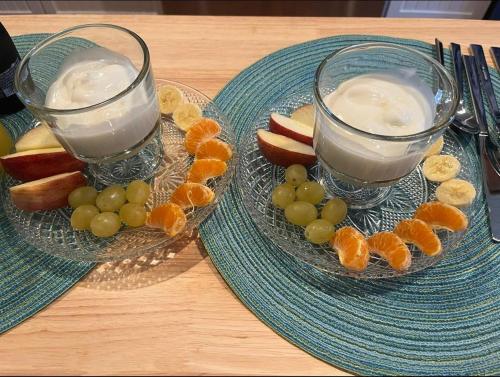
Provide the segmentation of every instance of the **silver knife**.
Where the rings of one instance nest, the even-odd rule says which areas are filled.
[[[480,157],[482,168],[483,187],[486,197],[490,229],[492,235],[492,239],[496,242],[500,242],[500,177],[495,170],[490,159],[487,151],[489,140],[484,106],[483,103],[476,63],[473,56],[463,56],[465,70],[471,94],[474,111],[480,128],[478,136],[479,141]]]
[[[479,75],[481,86],[484,91],[489,106],[496,125],[498,131],[500,131],[500,112],[494,91],[490,76],[488,67],[482,46],[477,44],[471,44],[470,46],[474,56],[477,70]]]

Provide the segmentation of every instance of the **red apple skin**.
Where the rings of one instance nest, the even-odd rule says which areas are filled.
[[[41,210],[49,210],[64,207],[68,205],[67,197],[76,188],[86,185],[86,180],[84,175],[79,171],[69,173],[65,173],[18,185],[10,188],[11,199],[17,208],[30,212]]]
[[[268,161],[276,165],[287,167],[294,164],[300,164],[306,166],[312,165],[316,163],[316,156],[287,150],[276,146],[269,143],[264,140],[257,134],[258,145],[262,153]]]
[[[274,133],[282,135],[311,146],[313,146],[313,137],[309,137],[303,134],[297,133],[290,129],[283,126],[274,120],[272,115],[269,120],[269,130]]]
[[[17,154],[0,157],[0,161],[5,171],[12,177],[25,182],[31,181],[59,174],[84,169],[86,165],[84,162],[77,159],[61,148],[56,149],[36,150],[41,153],[26,154],[15,156]]]

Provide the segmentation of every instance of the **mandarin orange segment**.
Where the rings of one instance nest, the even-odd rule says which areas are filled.
[[[227,164],[223,161],[216,159],[200,159],[194,161],[189,170],[187,176],[187,181],[197,183],[206,183],[208,179],[216,177],[221,176],[227,171]]]
[[[400,237],[405,243],[413,244],[417,247],[424,253],[430,256],[438,255],[442,250],[441,242],[439,238],[428,224],[421,220],[417,219],[411,219],[407,220],[404,220],[398,223],[393,232]]]
[[[208,205],[214,200],[215,194],[210,188],[202,184],[190,182],[186,182],[179,186],[173,193],[170,199],[172,203],[177,204],[183,208],[199,207]]]
[[[209,139],[199,145],[196,151],[195,155],[196,159],[202,159],[211,158],[218,159],[222,161],[228,161],[232,156],[232,151],[229,145],[221,140],[217,139]]]
[[[155,208],[149,213],[145,224],[151,227],[162,229],[165,233],[171,237],[175,236],[179,233],[185,228],[187,221],[186,215],[180,206],[176,204],[172,203],[167,203],[163,205]]]
[[[408,269],[411,264],[411,255],[410,251],[402,239],[392,232],[379,232],[368,238],[369,251],[379,255],[386,260],[393,269],[400,271]]]
[[[211,119],[207,118],[202,118],[190,127],[186,134],[185,139],[185,148],[191,155],[195,154],[199,145],[208,140],[216,137],[220,135],[221,131],[221,126],[215,121]]]
[[[468,225],[468,220],[466,215],[459,209],[450,205],[438,201],[434,202],[430,202],[424,203],[417,208],[414,218],[419,219],[425,222],[433,228],[441,228],[453,231],[464,231]]]
[[[330,241],[330,245],[338,254],[340,262],[347,269],[355,271],[362,271],[366,269],[368,264],[369,258],[368,245],[364,236],[353,227],[346,226],[338,229]]]

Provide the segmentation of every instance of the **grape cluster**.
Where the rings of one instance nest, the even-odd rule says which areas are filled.
[[[139,180],[134,180],[128,184],[126,189],[118,185],[112,185],[99,192],[93,187],[88,186],[80,187],[71,192],[68,198],[68,203],[74,210],[71,216],[71,226],[76,230],[90,230],[96,237],[110,237],[116,234],[119,230],[122,223],[131,227],[138,227],[144,225],[146,218],[146,210],[144,206],[150,194],[150,188],[148,184]]]
[[[321,244],[329,241],[335,232],[335,226],[344,220],[347,214],[347,205],[342,199],[338,198],[331,199],[325,204],[320,212],[321,218],[318,220],[318,212],[316,205],[322,202],[325,196],[325,191],[322,185],[315,181],[308,181],[308,176],[306,168],[301,165],[295,164],[287,168],[285,172],[285,179],[286,183],[281,184],[275,187],[272,193],[272,202],[275,206],[284,210],[285,218],[292,224],[305,227],[305,236],[308,241],[317,244]]]

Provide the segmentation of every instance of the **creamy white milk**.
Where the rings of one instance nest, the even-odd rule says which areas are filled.
[[[55,132],[67,147],[79,156],[94,158],[109,156],[122,152],[138,144],[150,135],[159,119],[159,112],[154,85],[149,86],[144,81],[133,90],[118,100],[98,108],[71,114],[57,116]],[[65,59],[58,73],[57,79],[51,85],[46,95],[45,106],[54,109],[80,109],[100,103],[113,97],[129,87],[137,77],[138,72],[130,60],[124,56],[101,47],[95,47],[87,49],[76,50]]]
[[[392,74],[369,74],[361,75],[345,81],[323,99],[324,103],[339,119],[353,127],[376,135],[397,136],[415,134],[432,127],[435,109],[432,91],[421,82],[411,70]],[[324,115],[318,112],[314,141],[317,154],[324,163],[340,173],[364,182],[388,182],[399,178],[409,173],[418,163],[422,157],[422,148],[412,148],[412,142],[387,142],[356,134],[328,121]]]

